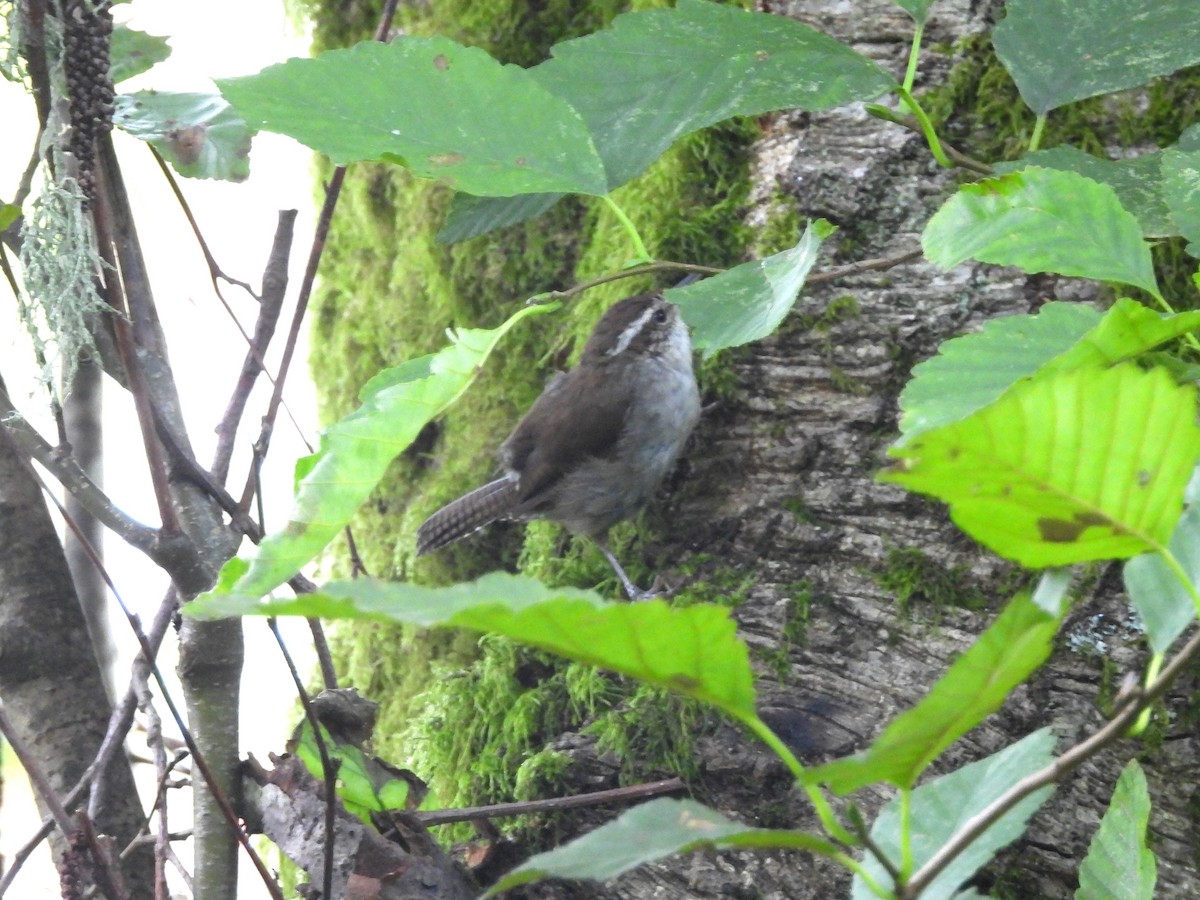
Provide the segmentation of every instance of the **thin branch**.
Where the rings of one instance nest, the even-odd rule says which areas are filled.
[[[208,268],[214,291],[232,317],[236,320],[217,283],[218,278],[230,284],[241,288],[253,297],[260,299],[250,284],[227,275],[219,266],[205,240],[189,205],[172,171],[160,153],[151,144],[147,145],[167,182],[188,223],[199,246]]]
[[[227,477],[237,431],[247,402],[259,374],[265,370],[264,357],[275,331],[288,284],[288,266],[297,210],[280,211],[274,239],[263,277],[263,289],[252,339],[247,337],[248,345],[239,376],[223,417],[217,428],[218,442],[211,470],[218,483],[224,484]]]
[[[591,288],[607,283],[641,275],[664,271],[679,271],[713,275],[727,271],[722,268],[670,261],[661,260],[639,265],[597,277],[588,281],[579,283],[563,290],[549,291],[534,298],[529,302],[540,302],[569,299]]]
[[[552,812],[575,808],[633,801],[683,791],[686,787],[681,779],[677,778],[566,797],[465,808],[413,812],[412,816],[425,826],[440,825],[468,821],[473,819],[507,817],[532,813]]]
[[[77,830],[77,826],[63,802],[56,794],[37,760],[26,746],[23,739],[11,722],[4,708],[0,705],[0,732],[9,744],[28,777],[35,794],[41,799],[61,833],[70,841],[71,837]]]
[[[1018,803],[1036,791],[1061,780],[1081,765],[1121,738],[1142,712],[1161,696],[1175,679],[1200,653],[1200,632],[1198,632],[1168,664],[1157,679],[1120,710],[1108,723],[1089,737],[1075,745],[1044,768],[1022,779],[984,809],[966,821],[962,826],[911,878],[899,894],[903,898],[915,898],[968,846]]]
[[[824,283],[867,271],[884,270],[919,259],[923,256],[923,250],[917,249],[896,256],[875,258],[863,260],[841,266],[831,268],[808,276],[805,280],[806,285]]]

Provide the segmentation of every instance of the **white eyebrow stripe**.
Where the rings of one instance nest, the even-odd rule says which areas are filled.
[[[605,354],[608,356],[614,356],[624,352],[649,320],[657,308],[652,304],[641,316],[629,325],[620,335],[614,347]]]

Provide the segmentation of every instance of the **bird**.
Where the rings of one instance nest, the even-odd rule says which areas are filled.
[[[679,457],[700,416],[700,397],[693,369],[691,337],[677,307],[655,291],[620,299],[601,316],[586,342],[578,364],[568,372],[556,374],[499,448],[500,476],[447,504],[424,521],[417,531],[417,556],[434,552],[499,519],[548,519],[594,541],[613,569],[631,601],[656,596],[633,583],[610,548],[607,537],[610,527],[636,514],[646,503]]]

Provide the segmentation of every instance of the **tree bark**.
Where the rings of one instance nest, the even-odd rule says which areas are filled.
[[[59,797],[65,796],[93,760],[106,732],[110,707],[86,625],[73,588],[64,553],[35,480],[26,465],[0,431],[0,697],[18,733],[46,770],[51,786]],[[99,832],[114,836],[120,851],[135,837],[145,822],[127,758],[119,754],[103,777],[107,788],[95,826]],[[153,863],[150,845],[145,845],[128,855],[123,866],[126,882],[134,898],[152,897]],[[50,840],[55,859],[59,859],[65,846],[57,830]]]

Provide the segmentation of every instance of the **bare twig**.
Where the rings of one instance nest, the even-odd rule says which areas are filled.
[[[239,423],[258,375],[265,370],[264,356],[274,334],[286,291],[288,280],[287,273],[296,215],[296,210],[280,211],[273,244],[263,278],[263,288],[253,338],[247,338],[248,346],[239,377],[221,422],[217,427],[218,443],[212,466],[213,477],[221,484],[225,483],[227,476]]]
[[[1164,668],[1157,679],[1137,696],[1136,701],[1128,703],[1105,725],[1093,734],[1075,745],[1042,769],[1023,778],[985,808],[965,822],[962,826],[902,887],[900,898],[915,898],[968,846],[1018,803],[1039,789],[1057,782],[1122,737],[1143,711],[1166,691],[1174,680],[1200,653],[1200,632],[1198,632]]]
[[[418,811],[411,814],[425,826],[439,825],[467,821],[472,819],[505,817],[533,813],[552,812],[575,808],[633,801],[686,790],[683,780],[677,778],[566,797],[498,804],[469,808],[426,811]]]
[[[868,271],[889,269],[895,266],[919,259],[924,255],[922,249],[916,249],[896,256],[866,259],[841,266],[830,268],[814,274],[810,274],[805,280],[806,285],[823,283],[839,279],[851,275]]]
[[[641,275],[664,271],[679,271],[715,275],[727,270],[721,268],[678,262],[659,260],[599,276],[586,282],[582,282],[562,290],[551,291],[538,296],[533,302],[540,302],[569,299],[591,288],[607,283]]]

